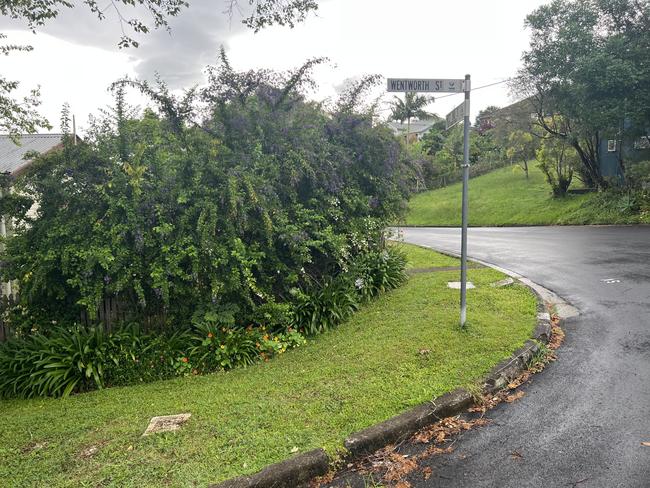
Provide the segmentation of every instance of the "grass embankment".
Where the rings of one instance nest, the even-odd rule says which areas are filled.
[[[255,472],[268,464],[290,458],[293,454],[324,446],[332,454],[341,449],[343,439],[350,433],[383,420],[459,386],[469,386],[528,339],[535,324],[535,297],[525,288],[517,286],[496,289],[487,285],[504,277],[492,269],[471,269],[468,276],[478,287],[469,292],[469,329],[461,332],[458,326],[458,292],[447,288],[446,281],[458,279],[458,272],[432,272],[413,275],[407,284],[371,302],[340,327],[315,338],[305,346],[265,363],[223,373],[92,392],[63,399],[43,399],[0,402],[0,478],[2,486],[202,486],[238,475]],[[179,432],[140,437],[151,416],[190,412],[192,419]],[[458,261],[420,248],[404,246],[415,267],[456,265]]]
[[[650,222],[650,216],[631,213],[626,209],[626,195],[621,195],[613,198],[593,193],[578,195],[568,195],[563,198],[552,198],[549,187],[541,171],[531,162],[529,172],[530,176],[527,181],[523,172],[514,167],[506,167],[470,180],[469,193],[469,226],[547,225],[590,224],[620,224]],[[461,222],[461,184],[455,184],[441,189],[424,192],[414,196],[409,203],[409,212],[405,221],[405,225],[434,226],[459,226]]]

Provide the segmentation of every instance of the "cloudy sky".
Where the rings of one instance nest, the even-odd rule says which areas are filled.
[[[282,70],[294,68],[313,56],[327,56],[331,63],[316,69],[315,76],[320,88],[310,96],[320,99],[336,96],[337,89],[348,79],[375,73],[390,77],[457,78],[471,73],[474,88],[507,79],[517,71],[522,51],[528,47],[528,33],[524,27],[524,17],[546,0],[466,0],[462,2],[445,2],[438,0],[321,0],[319,12],[295,28],[273,27],[256,34],[242,26],[237,15],[230,21],[225,13],[226,0],[190,0],[190,7],[170,21],[171,32],[160,30],[138,37],[140,48],[119,49],[120,25],[114,13],[107,11],[107,18],[101,23],[81,7],[67,11],[34,34],[19,22],[0,17],[0,31],[7,34],[10,43],[28,43],[35,47],[31,53],[15,53],[2,58],[1,72],[6,78],[20,80],[24,90],[40,85],[43,99],[42,111],[51,121],[56,132],[62,104],[68,101],[82,131],[88,115],[112,102],[106,86],[123,75],[151,79],[156,71],[174,88],[179,89],[202,82],[204,65],[212,63],[221,45],[226,48],[233,66],[239,69],[268,68]],[[472,114],[488,105],[504,106],[512,101],[506,85],[501,84],[472,93]],[[443,116],[461,101],[461,95],[437,99],[428,109]],[[133,103],[145,104],[133,94]]]

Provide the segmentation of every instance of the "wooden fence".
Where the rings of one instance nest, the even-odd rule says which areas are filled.
[[[134,315],[131,312],[132,308],[122,301],[117,297],[106,297],[97,309],[95,320],[91,318],[87,311],[82,311],[79,316],[78,323],[83,327],[103,326],[105,331],[110,332],[120,325],[135,319]],[[160,330],[166,322],[167,317],[164,309],[144,317],[138,317],[137,321],[142,331]],[[4,342],[10,337],[12,333],[10,329],[0,317],[0,342]],[[2,308],[13,306],[13,302],[5,297],[2,301]]]

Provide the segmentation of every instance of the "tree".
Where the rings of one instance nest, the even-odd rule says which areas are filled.
[[[605,188],[608,184],[600,170],[598,153],[600,141],[604,136],[618,134],[625,119],[636,121],[636,127],[644,127],[650,120],[650,34],[650,0],[582,0],[566,1],[556,0],[539,8],[527,17],[526,24],[531,30],[531,48],[523,54],[523,64],[515,84],[520,92],[532,98],[538,115],[537,124],[548,133],[566,140],[577,152],[582,163],[579,167],[580,176],[587,185]],[[562,130],[547,124],[549,114],[562,114]]]
[[[495,128],[494,116],[499,113],[500,109],[498,106],[489,106],[484,109],[480,111],[476,119],[475,126],[480,134],[482,134]]]
[[[421,140],[423,150],[429,155],[433,156],[441,150],[444,144],[445,138],[445,121],[441,119],[434,124],[423,136]]]
[[[105,19],[109,7],[115,11],[119,20],[121,35],[118,44],[119,48],[138,47],[139,43],[134,36],[138,34],[146,34],[152,29],[164,28],[169,30],[168,19],[177,15],[190,4],[185,0],[111,0],[107,5],[96,0],[75,1],[71,0],[1,0],[0,5],[0,15],[25,21],[32,31],[57,18],[62,10],[82,6],[94,13],[100,21]],[[20,101],[11,95],[19,85],[18,81],[8,80],[0,75],[0,130],[7,132],[16,139],[21,132],[34,133],[40,128],[50,128],[48,121],[39,115],[37,109],[39,105],[39,90],[35,89]],[[298,22],[303,21],[308,13],[319,9],[316,0],[245,0],[252,9],[250,14],[241,21],[256,32],[265,27],[273,24],[294,26]],[[149,23],[138,16],[128,17],[124,10],[142,6],[148,13],[150,17]],[[30,46],[0,45],[0,54],[8,55],[12,51],[20,50],[27,51],[31,50]],[[242,12],[239,0],[229,0],[226,12],[232,19],[234,11]],[[0,40],[7,37],[0,33]]]
[[[412,118],[424,119],[431,117],[430,113],[424,110],[424,107],[434,101],[433,97],[430,97],[418,94],[414,92],[407,92],[403,100],[396,95],[391,103],[391,113],[390,118],[401,123],[405,120],[407,121],[407,128],[406,141],[408,145],[408,139],[410,132],[410,122]]]
[[[565,137],[556,136],[548,134],[541,141],[540,147],[536,150],[536,158],[538,162],[538,166],[544,174],[548,183],[552,189],[553,197],[564,197],[572,181],[574,170],[579,162],[578,153]],[[547,117],[546,123],[550,126],[559,128],[563,123],[562,119],[551,121]],[[556,116],[552,119],[558,119]]]
[[[506,154],[507,158],[514,162],[516,162],[525,173],[526,179],[529,179],[529,174],[528,161],[534,158],[539,144],[538,139],[529,132],[519,130],[515,130],[509,134],[507,147],[506,148]]]
[[[12,96],[12,92],[19,86],[19,82],[14,80],[8,80],[0,75],[0,132],[7,133],[16,141],[20,133],[33,133],[40,127],[50,128],[47,120],[42,117],[38,114],[37,108],[40,104],[40,94],[38,88],[32,90],[29,95],[21,99],[17,99]],[[0,47],[0,55],[8,55],[13,51],[30,51],[32,47],[26,46],[6,45]],[[5,34],[0,33],[0,39],[6,38]]]

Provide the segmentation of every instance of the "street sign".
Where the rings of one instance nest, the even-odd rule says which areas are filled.
[[[388,78],[387,83],[387,92],[464,92],[464,79],[421,79],[399,78]]]
[[[462,186],[461,245],[460,306],[460,327],[465,329],[467,317],[467,245],[469,202],[468,194],[469,176],[470,107],[471,77],[467,74],[464,79],[420,79],[398,78],[394,79],[388,78],[387,92],[464,92],[465,101],[446,116],[446,128],[450,128],[462,120],[464,124],[463,133],[463,144],[464,162],[462,166],[463,173]]]
[[[446,116],[446,130],[448,130],[452,127],[461,122],[466,114],[469,115],[466,109],[467,102],[464,102],[459,105],[448,114]]]

